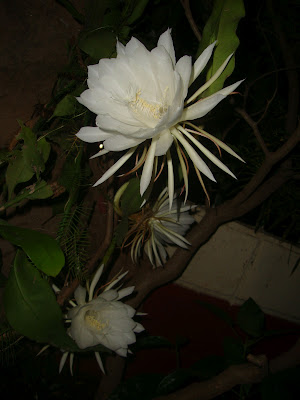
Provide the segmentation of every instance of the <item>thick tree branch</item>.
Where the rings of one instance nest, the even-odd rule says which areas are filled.
[[[300,338],[293,347],[287,352],[280,355],[269,362],[269,369],[267,357],[263,355],[258,356],[248,355],[248,363],[237,365],[233,365],[226,369],[222,373],[211,379],[206,381],[192,384],[183,389],[168,395],[155,398],[155,400],[209,400],[228,391],[237,385],[259,383],[268,375],[268,370],[272,373],[280,372],[280,371],[297,366],[300,362]]]
[[[177,391],[171,394],[164,396],[156,397],[155,400],[210,400],[230,390],[237,385],[242,384],[258,383],[268,374],[268,360],[264,355],[256,356],[251,355],[248,359],[250,362],[243,364],[231,366],[218,375],[206,381],[192,384],[183,389]]]

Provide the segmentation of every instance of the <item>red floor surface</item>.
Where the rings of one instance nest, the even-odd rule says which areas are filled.
[[[222,344],[225,336],[236,336],[228,324],[198,303],[197,300],[210,303],[221,308],[233,318],[237,315],[238,307],[229,305],[226,301],[199,294],[176,285],[169,285],[157,290],[145,303],[143,309],[148,315],[143,318],[142,322],[149,335],[163,336],[173,343],[180,337],[187,339],[188,343],[181,348],[180,353],[181,367],[188,367],[201,358],[211,355],[223,355],[223,349]],[[159,373],[168,373],[176,368],[176,353],[174,349],[153,349],[141,350],[136,354],[134,362],[130,363],[127,373],[127,377],[142,373],[154,372]],[[299,335],[300,329],[299,325],[277,318],[266,315],[266,329],[279,330],[298,330],[298,335],[296,332],[264,339],[252,349],[254,354],[265,354],[271,358],[289,349],[296,341]]]

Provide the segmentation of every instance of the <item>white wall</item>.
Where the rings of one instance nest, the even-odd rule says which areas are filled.
[[[262,233],[254,233],[253,229],[235,222],[231,222],[219,228],[209,241],[198,251],[181,277],[176,283],[202,293],[226,300],[237,306],[250,297],[252,297],[266,313],[300,323],[300,265],[291,276],[293,268],[300,257],[300,247],[281,241],[273,236]],[[201,220],[201,212],[197,216],[197,220]]]

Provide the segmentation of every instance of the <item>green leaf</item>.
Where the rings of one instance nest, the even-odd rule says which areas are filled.
[[[157,394],[162,395],[167,394],[176,390],[180,388],[186,384],[193,376],[194,378],[194,373],[192,370],[188,369],[178,369],[164,377],[160,383],[157,389]]]
[[[116,34],[108,30],[104,29],[99,29],[89,32],[83,32],[79,40],[79,48],[96,60],[100,60],[102,58],[108,58],[112,57],[115,52],[116,42]]]
[[[210,311],[219,318],[225,322],[230,326],[233,327],[234,323],[230,316],[219,307],[218,307],[213,304],[199,300],[196,300],[196,302],[205,308]]]
[[[18,151],[15,157],[11,158],[8,166],[6,172],[6,181],[8,188],[8,199],[11,199],[12,194],[17,184],[29,181],[33,177],[34,173],[33,169],[25,162],[24,156],[22,151]]]
[[[252,298],[250,298],[240,307],[237,318],[237,322],[240,328],[250,336],[258,337],[264,335],[264,328],[265,318],[264,314],[257,304],[256,304]]]
[[[213,54],[212,61],[207,73],[207,80],[210,79],[230,54],[235,52],[239,44],[239,40],[236,35],[236,31],[239,21],[245,14],[243,0],[216,0],[214,3],[213,11],[204,28],[203,32],[203,36],[197,52],[197,57],[212,43],[217,40],[217,44]],[[203,97],[207,97],[221,89],[222,89],[225,80],[230,76],[234,69],[235,63],[235,57],[233,56],[225,69],[217,80],[204,92]]]
[[[103,17],[101,25],[103,27],[109,27],[107,26],[113,27],[117,27],[121,22],[121,17],[122,17],[120,5],[119,1],[114,1],[110,0],[109,8],[107,9],[105,14]]]
[[[76,109],[77,102],[76,98],[72,95],[71,94],[67,94],[57,105],[52,116],[52,117],[56,117],[69,116],[74,114]]]
[[[0,288],[5,287],[7,280],[6,276],[0,271]]]
[[[10,225],[5,220],[0,220],[0,235],[15,245],[21,247],[36,266],[39,269],[48,275],[55,276],[60,272],[65,263],[64,255],[57,242],[53,238],[46,234],[29,229],[21,228]]]
[[[223,343],[223,349],[224,353],[225,361],[227,365],[240,364],[245,362],[244,347],[243,343],[241,339],[229,337],[225,337]]]
[[[95,351],[110,352],[110,350],[101,345],[96,346],[82,350],[78,348],[77,344],[67,333],[63,323],[63,316],[61,310],[56,301],[56,298],[53,291],[46,280],[42,278],[39,272],[29,261],[22,251],[18,251],[5,288],[4,295],[4,305],[7,319],[10,325],[19,333],[33,340],[43,343],[48,343],[63,350],[71,352]]]
[[[135,213],[139,212],[141,209],[141,205],[143,201],[143,199],[140,194],[140,182],[139,178],[134,178],[130,180],[128,185],[126,189],[121,198],[121,207],[123,214],[128,216]]]
[[[138,0],[137,3],[130,16],[127,20],[126,23],[129,25],[131,25],[143,14],[144,10],[147,5],[149,1],[150,0]]]
[[[40,181],[28,187],[23,190],[13,199],[4,204],[0,209],[1,210],[7,209],[7,208],[18,205],[19,203],[25,199],[32,199],[30,200],[39,199],[43,199],[48,198],[53,195],[53,192],[51,186],[49,185],[44,181]]]
[[[30,128],[26,126],[20,121],[18,121],[21,127],[21,131],[18,136],[18,139],[23,139],[24,143],[22,149],[24,160],[28,168],[31,168],[36,174],[38,177],[40,172],[44,171],[45,165],[44,158],[38,146],[37,138]]]
[[[7,319],[10,325],[19,333],[39,342],[49,342],[56,331],[62,329],[62,314],[52,290],[46,280],[42,279],[37,269],[31,265],[23,252],[18,251],[15,258],[14,265],[10,272],[4,295],[4,305]]]
[[[117,226],[115,230],[114,235],[116,243],[117,246],[121,246],[128,231],[129,224],[128,222],[128,218],[127,216],[123,216],[121,221]]]
[[[38,139],[37,144],[37,148],[43,159],[44,163],[46,163],[49,157],[51,149],[51,146],[49,142],[43,137],[42,137]]]
[[[86,18],[85,19],[85,29],[88,30],[98,29],[99,27],[103,25],[102,22],[104,16],[108,9],[114,1],[115,0],[88,0],[87,2],[86,0],[85,14]]]
[[[27,191],[23,193],[25,197],[25,198],[33,200],[36,199],[45,199],[50,197],[54,194],[53,193],[51,186],[47,184],[48,183],[43,180],[33,185],[32,186],[30,190],[26,189]]]
[[[11,152],[7,149],[1,149],[0,152],[0,165],[4,164],[4,163],[8,162],[11,156]]]

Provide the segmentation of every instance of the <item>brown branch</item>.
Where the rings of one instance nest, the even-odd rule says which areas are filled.
[[[193,18],[190,6],[189,0],[180,0],[183,7],[185,11],[186,16],[191,27],[196,37],[199,42],[201,41],[202,36]]]
[[[115,354],[113,355],[107,355],[105,365],[106,375],[102,376],[101,380],[94,398],[96,400],[104,400],[109,397],[116,387],[119,382],[121,381],[126,362],[125,358]]]
[[[230,390],[237,385],[244,384],[258,383],[268,374],[268,361],[265,355],[256,356],[250,355],[248,357],[248,363],[237,365],[232,365],[218,375],[206,381],[195,383],[173,393],[168,395],[156,397],[155,400],[210,400]]]
[[[262,137],[258,128],[257,124],[244,109],[236,108],[236,112],[242,116],[243,118],[248,124],[252,129],[254,134],[264,153],[267,157],[269,155],[269,151]]]
[[[247,358],[248,363],[231,366],[215,377],[206,381],[192,384],[174,393],[164,396],[156,397],[155,400],[210,400],[230,390],[237,385],[259,383],[268,375],[268,370],[272,373],[280,372],[286,369],[296,367],[300,362],[300,338],[290,350],[285,353],[283,353],[270,361],[268,367],[268,361],[265,355],[256,356],[249,354]]]

